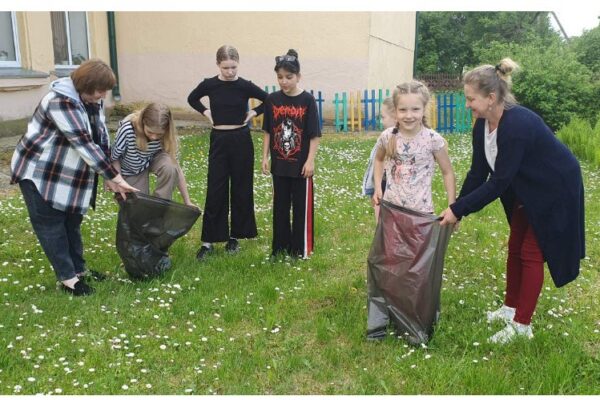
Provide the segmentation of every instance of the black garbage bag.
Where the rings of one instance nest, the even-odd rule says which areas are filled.
[[[440,226],[437,215],[423,213],[398,206],[382,200],[380,210],[380,216],[368,258],[368,332],[378,332],[384,335],[390,321],[398,334],[412,344],[427,343],[433,333],[433,328],[439,317],[440,309],[440,296],[444,258],[453,225]]]
[[[199,209],[141,193],[129,193],[126,201],[119,201],[120,209],[118,215],[116,239],[116,247],[127,272],[133,279],[142,279],[156,277],[171,267],[171,261],[168,255],[168,249],[178,238],[184,235],[189,231],[201,214]]]

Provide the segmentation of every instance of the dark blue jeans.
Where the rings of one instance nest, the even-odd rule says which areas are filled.
[[[82,214],[69,213],[54,209],[42,197],[33,182],[29,180],[21,180],[19,185],[27,207],[32,226],[41,245],[55,272],[58,281],[68,280],[85,271],[85,261],[83,257],[83,247],[80,228],[83,218]]]

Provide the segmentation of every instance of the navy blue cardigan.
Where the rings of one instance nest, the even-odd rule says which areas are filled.
[[[473,129],[473,151],[471,167],[466,177],[457,200],[450,207],[457,218],[476,212],[497,198],[501,199],[509,223],[516,198],[524,205],[528,219],[533,229],[556,286],[560,287],[574,280],[579,274],[580,260],[585,254],[584,217],[584,194],[580,165],[569,149],[556,138],[550,129],[537,114],[520,105],[504,111],[497,129],[498,152],[494,172],[488,165],[484,151],[484,119],[477,119]]]

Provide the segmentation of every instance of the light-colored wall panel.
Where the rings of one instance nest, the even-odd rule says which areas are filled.
[[[325,117],[331,117],[333,96],[336,92],[383,88],[391,88],[400,81],[411,79],[414,50],[415,12],[142,12],[115,12],[120,91],[123,103],[157,101],[191,112],[195,112],[187,105],[187,95],[204,78],[218,74],[215,57],[216,49],[225,43],[236,46],[240,53],[240,76],[251,80],[261,87],[277,85],[274,68],[274,57],[285,53],[289,47],[299,51],[302,74],[300,87],[322,91],[325,100]],[[20,44],[24,67],[49,73],[54,69],[53,60],[52,37],[49,12],[18,12]],[[106,12],[88,12],[91,57],[98,57],[109,63],[109,44]],[[17,96],[20,101],[26,101],[18,109],[33,109],[48,86],[41,89],[27,89]],[[0,103],[16,101],[15,93],[2,92],[0,96]],[[3,107],[0,118],[23,118],[8,111],[10,107]],[[113,104],[109,96],[108,105]]]

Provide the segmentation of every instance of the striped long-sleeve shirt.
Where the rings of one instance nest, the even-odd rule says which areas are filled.
[[[117,171],[110,165],[109,150],[109,138],[104,120],[104,112],[101,104],[98,110],[97,125],[100,145],[94,143],[89,117],[83,104],[70,78],[63,78],[52,82],[50,91],[41,101],[36,109],[26,132],[17,145],[11,161],[11,184],[27,179],[32,181],[41,195],[53,208],[67,212],[84,214],[89,207],[93,189],[95,173],[102,174],[107,180],[117,177]]]
[[[111,149],[111,160],[120,160],[121,172],[122,176],[128,176],[137,175],[149,167],[150,163],[155,155],[162,150],[162,146],[160,140],[148,141],[146,150],[142,150],[137,147],[135,130],[131,121],[122,121],[117,131],[115,142]]]

